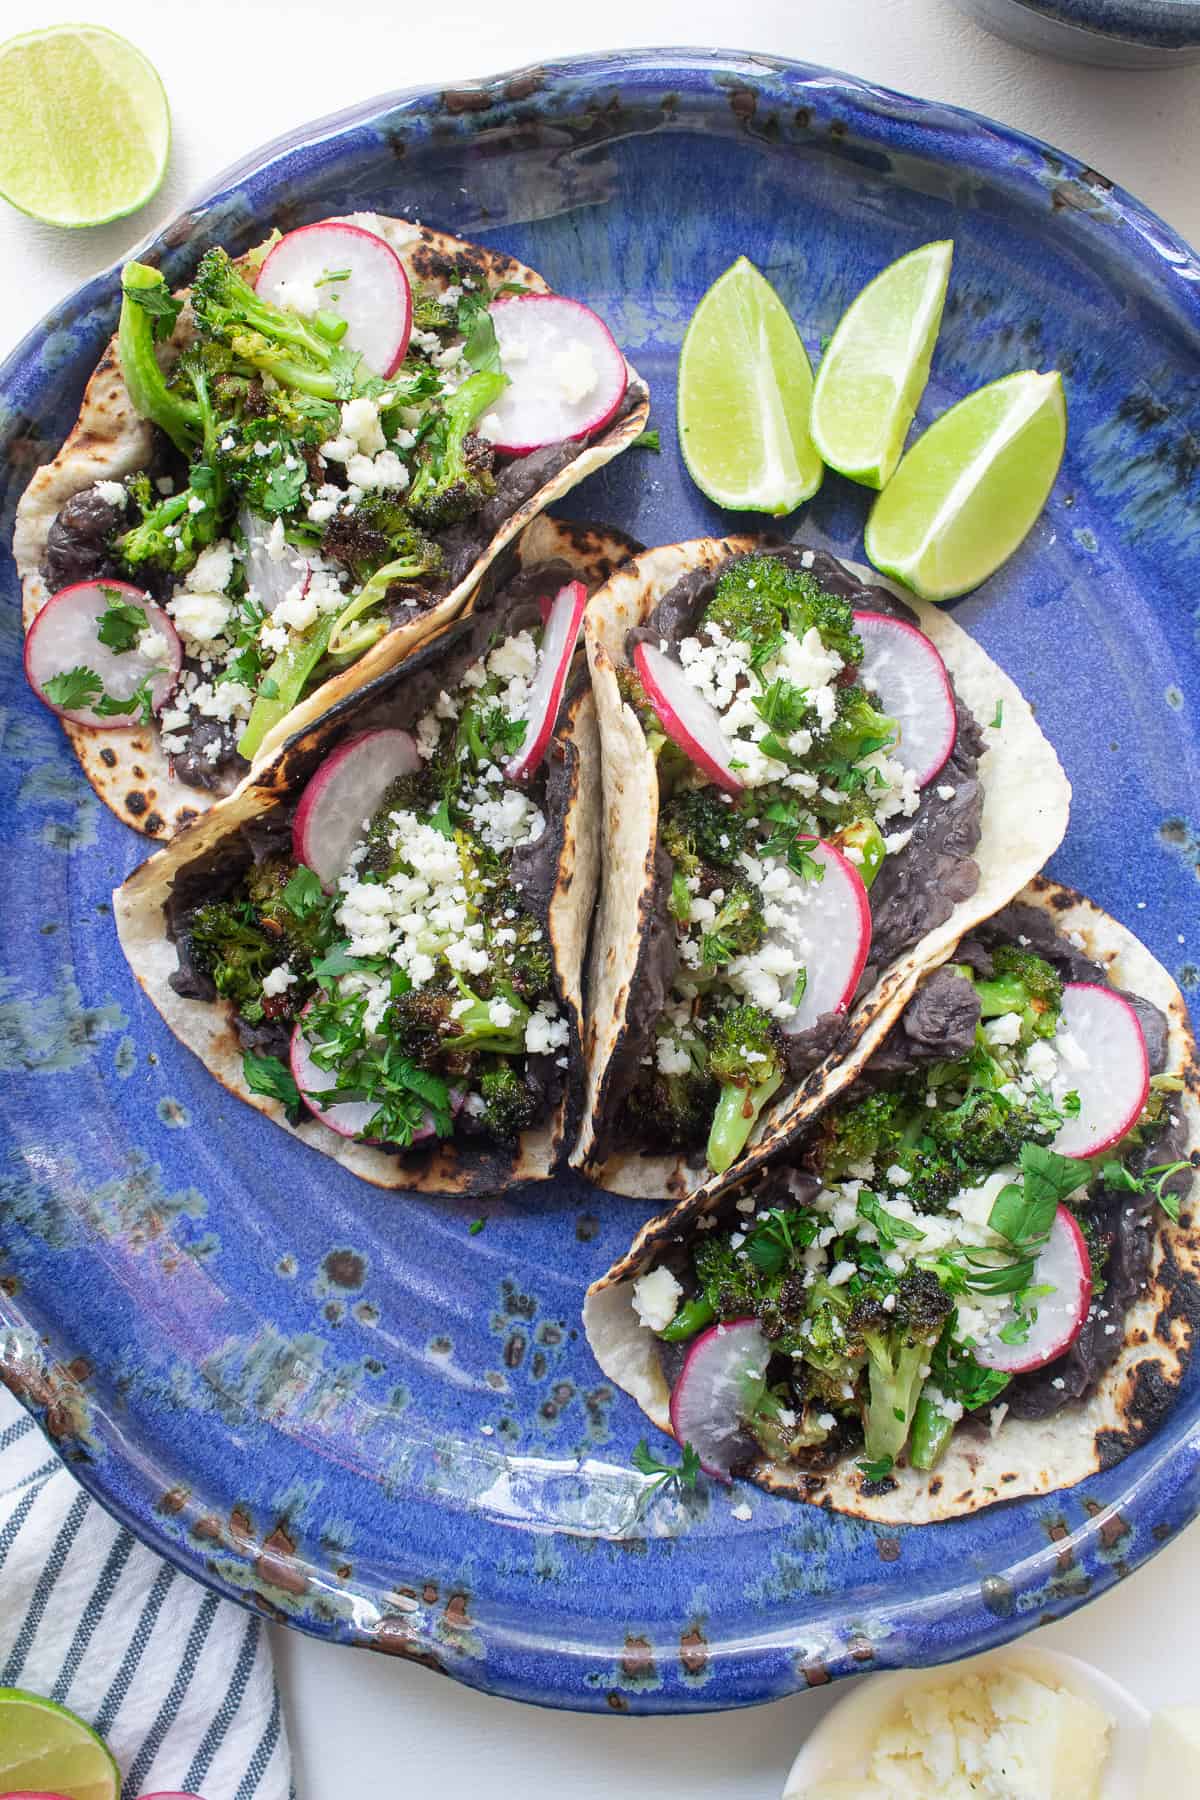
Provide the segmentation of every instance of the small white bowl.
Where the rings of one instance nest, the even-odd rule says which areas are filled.
[[[865,1676],[855,1681],[843,1699],[826,1713],[797,1756],[784,1789],[783,1800],[804,1800],[811,1785],[822,1779],[864,1776],[866,1757],[880,1728],[905,1695],[946,1684],[965,1672],[977,1673],[999,1668],[1016,1669],[1095,1702],[1112,1721],[1109,1756],[1100,1790],[1101,1800],[1135,1800],[1147,1752],[1149,1713],[1128,1691],[1092,1665],[1061,1652],[1014,1644],[959,1663],[942,1664],[925,1670]]]

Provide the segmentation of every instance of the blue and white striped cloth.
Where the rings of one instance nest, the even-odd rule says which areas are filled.
[[[85,1719],[105,1738],[123,1772],[122,1800],[162,1790],[184,1790],[216,1800],[294,1800],[288,1743],[262,1621],[203,1589],[142,1546],[80,1488],[34,1423],[0,1386],[0,1685],[21,1687],[62,1704]]]

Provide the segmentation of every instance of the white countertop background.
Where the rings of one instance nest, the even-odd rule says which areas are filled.
[[[163,76],[174,120],[174,149],[165,187],[141,216],[90,232],[57,232],[0,207],[0,352],[6,351],[59,297],[123,253],[225,165],[286,129],[389,89],[465,80],[568,53],[655,44],[737,47],[826,64],[895,88],[968,107],[1050,140],[1135,192],[1193,243],[1200,243],[1200,69],[1122,74],[1040,60],[987,37],[945,0],[744,0],[733,10],[706,0],[607,0],[596,15],[550,0],[511,0],[488,7],[475,0],[212,0],[82,0],[66,7],[37,0],[0,0],[0,37],[65,18],[88,18],[124,33],[143,48]],[[527,1800],[530,1794],[598,1800],[622,1794],[681,1800],[776,1800],[795,1750],[839,1690],[830,1688],[740,1713],[673,1719],[582,1717],[499,1702],[461,1689],[416,1666],[274,1632],[302,1800],[425,1800],[426,1796]],[[1193,1530],[1134,1578],[1070,1619],[1046,1628],[1040,1641],[1096,1662],[1152,1707],[1200,1700],[1200,1680],[1189,1645],[1200,1602],[1200,1535]]]

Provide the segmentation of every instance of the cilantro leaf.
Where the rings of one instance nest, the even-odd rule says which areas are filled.
[[[889,1454],[873,1460],[864,1457],[858,1460],[857,1467],[861,1470],[866,1481],[873,1483],[885,1480],[890,1476],[894,1467],[894,1458]],[[903,1414],[898,1412],[897,1417],[903,1418]]]
[[[126,700],[120,700],[106,692],[93,702],[93,709],[100,717],[121,716],[137,713],[140,724],[152,724],[154,717],[154,704],[152,694],[152,683],[159,670],[145,676]]]
[[[648,428],[632,440],[629,447],[634,448],[643,448],[657,453],[661,451],[660,433],[658,428]]]
[[[289,1119],[295,1122],[302,1110],[301,1096],[295,1079],[279,1058],[272,1056],[261,1056],[247,1050],[243,1056],[243,1075],[251,1092],[279,1101],[285,1106]]]
[[[303,920],[326,902],[326,896],[320,881],[314,871],[301,864],[283,889],[280,897],[283,905],[299,920]]]
[[[97,697],[103,693],[103,684],[98,674],[85,666],[79,666],[52,677],[43,683],[43,693],[55,706],[67,711],[81,710],[92,706]]]
[[[857,1200],[857,1215],[874,1226],[882,1244],[892,1249],[900,1240],[923,1241],[926,1234],[916,1227],[886,1209],[875,1193],[867,1189],[860,1189]]]
[[[106,599],[106,608],[97,621],[97,635],[99,642],[117,654],[123,654],[133,649],[142,633],[148,628],[147,614],[142,606],[123,602],[120,597],[120,591],[101,587]]]
[[[151,318],[153,339],[156,343],[164,341],[170,337],[184,303],[173,296],[164,281],[143,287],[123,287],[122,293],[125,300],[137,306]]]
[[[464,336],[463,359],[472,370],[500,373],[502,369],[498,342],[492,317],[488,309],[491,297],[488,293],[464,293],[458,304],[458,329]]]
[[[658,1477],[649,1491],[653,1493],[668,1485],[676,1485],[681,1488],[694,1489],[700,1472],[700,1460],[698,1454],[689,1442],[682,1445],[682,1456],[679,1464],[666,1463],[655,1458],[649,1449],[646,1438],[642,1438],[636,1446],[631,1458],[632,1466],[642,1475]]]

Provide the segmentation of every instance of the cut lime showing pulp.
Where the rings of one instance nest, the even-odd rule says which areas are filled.
[[[64,1796],[68,1800],[119,1800],[121,1776],[113,1757],[101,1739],[82,1720],[56,1704],[18,1689],[0,1689],[0,1795],[14,1791],[46,1792]]]
[[[142,53],[120,36],[98,25],[59,25],[17,36],[0,46],[0,195],[23,211],[46,223],[74,227],[105,223],[135,211],[153,195],[163,179],[170,143],[170,123],[165,93],[157,73]]]
[[[977,390],[936,420],[905,456],[895,474],[875,502],[865,532],[865,551],[875,568],[901,581],[927,601],[943,601],[961,595],[985,580],[1019,547],[1044,507],[1061,463],[1066,439],[1066,407],[1060,374],[1022,371]]]
[[[941,320],[953,251],[951,240],[924,245],[893,262],[860,292],[840,321],[819,366],[812,401],[811,428],[813,442],[826,465],[870,488],[882,489],[894,471],[927,380]]]
[[[743,256],[703,296],[688,326],[679,360],[678,419],[681,446],[689,474],[706,495],[722,507],[784,515],[812,496],[820,486],[824,468],[808,433],[813,378],[804,345],[782,301],[760,272]]]

